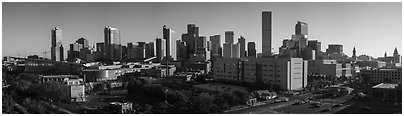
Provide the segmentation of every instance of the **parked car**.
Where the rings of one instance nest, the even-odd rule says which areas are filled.
[[[327,112],[331,111],[331,108],[327,108],[320,111],[321,112]]]
[[[341,104],[337,104],[332,106],[334,108],[335,107],[339,107],[343,105]]]

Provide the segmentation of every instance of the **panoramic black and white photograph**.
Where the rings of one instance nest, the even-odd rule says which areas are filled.
[[[103,2],[2,2],[2,114],[402,114],[402,2],[219,2]]]

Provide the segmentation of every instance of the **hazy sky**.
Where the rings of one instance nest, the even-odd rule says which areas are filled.
[[[19,53],[22,57],[34,54],[44,56],[43,51],[50,51],[51,42],[50,35],[51,29],[57,26],[63,31],[63,44],[66,54],[70,44],[71,44],[81,37],[88,39],[90,43],[104,42],[103,29],[106,25],[118,28],[121,32],[121,43],[125,45],[129,42],[138,42],[140,41],[151,42],[157,37],[162,37],[162,26],[165,24],[174,31],[172,38],[172,45],[177,40],[181,38],[181,34],[186,33],[186,24],[193,23],[199,27],[200,35],[209,36],[217,34],[221,35],[222,42],[224,42],[224,32],[227,30],[233,30],[235,34],[235,42],[240,35],[246,38],[246,42],[255,41],[257,52],[261,52],[261,12],[265,10],[272,11],[272,46],[277,54],[283,39],[290,38],[294,31],[294,27],[298,20],[308,23],[309,33],[309,40],[319,40],[322,44],[322,51],[325,51],[329,43],[338,43],[343,44],[345,54],[351,56],[354,45],[357,51],[357,55],[366,54],[374,57],[383,56],[386,51],[389,56],[391,56],[395,47],[397,47],[400,54],[402,53],[402,12],[401,3],[307,3],[6,3],[2,2],[2,56],[18,56]],[[172,51],[171,55],[176,55]],[[46,55],[49,59],[50,54]]]

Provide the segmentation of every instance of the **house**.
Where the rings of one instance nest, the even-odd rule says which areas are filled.
[[[255,91],[251,93],[254,98],[267,100],[276,98],[277,96],[278,95],[274,92],[270,92],[267,90],[258,90],[256,91]]]

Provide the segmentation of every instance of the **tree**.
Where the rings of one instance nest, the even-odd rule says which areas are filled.
[[[242,105],[245,104],[249,97],[249,93],[245,91],[240,91],[236,90],[235,92],[234,90],[234,95],[235,93],[237,100],[236,98],[236,102],[238,105]]]

